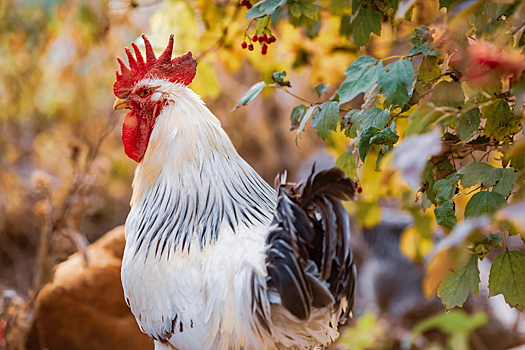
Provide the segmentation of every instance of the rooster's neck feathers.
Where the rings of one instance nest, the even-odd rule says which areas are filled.
[[[179,248],[188,248],[192,239],[197,238],[201,248],[207,243],[217,238],[224,225],[235,231],[239,225],[269,225],[275,206],[276,195],[274,190],[240,157],[217,119],[208,109],[197,95],[181,84],[175,84],[164,81],[151,81],[159,98],[165,98],[168,102],[156,121],[144,158],[137,168],[133,184],[132,211],[128,220],[128,233],[136,242],[136,253],[145,250],[145,259],[151,253],[160,258]]]

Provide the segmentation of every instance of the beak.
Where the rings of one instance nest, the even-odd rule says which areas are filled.
[[[130,101],[128,100],[117,98],[113,106],[113,110],[117,110],[122,109],[129,108]]]

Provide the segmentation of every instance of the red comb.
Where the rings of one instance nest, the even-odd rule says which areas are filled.
[[[175,83],[190,84],[196,73],[197,62],[189,51],[185,54],[171,59],[174,41],[174,37],[171,33],[168,45],[162,54],[156,59],[151,43],[143,33],[142,37],[145,43],[146,55],[145,61],[136,43],[131,43],[135,52],[136,60],[127,46],[125,49],[129,62],[129,69],[119,57],[117,59],[120,65],[121,73],[117,70],[116,73],[116,80],[113,87],[115,95],[119,98],[126,98],[131,92],[136,83],[146,77],[165,79]]]

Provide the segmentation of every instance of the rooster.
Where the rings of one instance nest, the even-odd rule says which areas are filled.
[[[130,212],[125,227],[126,242],[121,274],[126,301],[142,330],[154,339],[155,349],[201,350],[208,349],[315,349],[331,342],[338,337],[338,324],[346,321],[353,309],[356,273],[349,244],[350,234],[349,216],[341,202],[354,196],[354,183],[340,170],[335,168],[312,175],[302,184],[287,183],[285,175],[279,178],[277,192],[263,180],[237,152],[218,120],[195,93],[187,87],[195,76],[197,63],[190,52],[172,59],[173,35],[163,53],[157,59],[149,40],[144,35],[145,59],[137,46],[132,44],[136,57],[126,48],[129,67],[118,57],[120,67],[114,84],[115,110],[126,108],[131,111],[125,116],[122,132],[125,153],[138,163],[134,178]]]

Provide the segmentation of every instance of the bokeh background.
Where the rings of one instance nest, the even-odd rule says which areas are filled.
[[[359,50],[344,36],[339,36],[339,20],[326,13],[321,26],[297,29],[287,22],[272,26],[278,41],[270,46],[267,55],[240,49],[245,32],[251,35],[255,27],[244,19],[246,9],[233,0],[0,0],[0,278],[2,327],[11,331],[10,336],[0,334],[0,347],[22,348],[41,349],[153,349],[152,341],[140,332],[123,300],[118,273],[123,246],[122,228],[104,234],[124,223],[128,212],[135,163],[124,155],[120,134],[124,113],[112,111],[116,56],[124,57],[124,47],[135,41],[141,47],[140,33],[147,34],[156,50],[163,51],[170,33],[175,34],[175,55],[191,50],[198,61],[197,79],[189,86],[197,92],[219,119],[241,155],[271,184],[278,173],[287,170],[291,179],[299,179],[315,161],[321,167],[333,166],[337,152],[349,146],[335,136],[324,144],[312,129],[302,134],[296,145],[296,133],[290,130],[290,112],[300,101],[276,89],[267,89],[247,107],[231,110],[249,87],[260,80],[270,81],[272,72],[286,70],[296,94],[312,100],[318,99],[312,87],[321,82],[333,85],[326,94],[331,95],[346,77],[341,74],[358,55],[369,54],[381,57],[409,52],[406,41],[415,27],[432,24],[439,30],[446,11],[438,9],[438,1],[420,1],[412,21],[403,23],[395,32],[386,24],[380,37],[373,36],[369,45]],[[446,313],[439,299],[425,299],[420,288],[424,273],[421,259],[406,257],[411,243],[400,246],[400,238],[412,219],[397,212],[395,203],[370,201],[369,208],[363,212],[352,241],[359,269],[360,287],[354,316],[335,349],[507,349],[525,344],[523,314],[506,306],[501,296],[488,299],[485,286],[479,297],[471,295],[464,308]],[[488,263],[482,270],[482,285],[487,285]],[[358,97],[354,106],[359,107],[363,97]],[[104,236],[96,245],[88,246]]]

